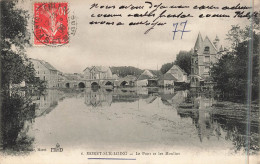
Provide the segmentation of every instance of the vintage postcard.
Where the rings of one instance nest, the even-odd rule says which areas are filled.
[[[260,40],[260,1],[254,0],[110,0],[0,0],[1,6],[0,25],[1,43],[0,152],[0,164],[29,164],[120,163],[128,163],[211,164],[215,163],[254,164],[259,163],[259,62]]]

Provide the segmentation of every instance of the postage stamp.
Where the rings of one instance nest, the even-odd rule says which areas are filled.
[[[68,16],[68,3],[64,2],[55,3],[51,2],[46,3],[42,2],[38,2],[40,3],[34,3],[34,45],[60,46],[64,45],[69,43]]]

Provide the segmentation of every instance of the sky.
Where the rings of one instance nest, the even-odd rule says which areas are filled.
[[[188,51],[193,48],[198,34],[200,31],[204,40],[207,35],[213,41],[217,34],[220,39],[220,44],[227,48],[230,44],[225,40],[227,32],[231,29],[231,25],[239,24],[243,27],[250,22],[245,18],[198,18],[198,15],[204,13],[210,14],[215,13],[234,13],[234,11],[228,12],[224,12],[220,10],[202,10],[186,9],[182,10],[174,9],[169,9],[167,13],[177,14],[181,12],[193,14],[195,17],[182,19],[174,18],[161,18],[157,20],[168,23],[161,27],[156,27],[147,34],[143,34],[151,26],[137,26],[133,27],[127,26],[118,26],[90,25],[89,22],[93,20],[98,20],[121,21],[127,24],[131,21],[149,20],[151,22],[154,18],[140,18],[130,19],[124,16],[129,13],[143,13],[149,9],[147,3],[146,6],[143,0],[115,0],[107,1],[97,0],[85,1],[76,0],[69,2],[69,16],[74,15],[77,21],[77,29],[75,35],[70,37],[69,44],[61,47],[37,46],[32,45],[26,49],[28,57],[47,61],[60,71],[66,73],[82,73],[86,67],[95,65],[114,66],[134,66],[143,69],[159,69],[164,63],[173,62],[179,51],[184,50]],[[193,0],[189,2],[181,0],[165,0],[161,1],[164,5],[188,5],[192,8],[195,5],[213,5],[221,7],[227,5],[234,6],[241,2],[241,6],[246,5],[250,6],[250,0],[220,0],[216,1],[200,0]],[[100,5],[114,5],[117,7],[124,4],[144,5],[144,9],[132,11],[128,10],[112,10],[90,9],[90,4],[97,3]],[[181,33],[177,32],[173,40],[174,28],[172,23],[180,23],[187,20],[186,29],[190,31],[183,34],[183,39],[180,38]],[[90,15],[99,13],[122,13],[123,18],[94,19]],[[31,0],[30,3],[22,4],[23,8],[29,11],[30,17],[28,28],[32,34],[33,15],[32,8],[34,1]],[[150,1],[154,4],[159,4],[159,1]],[[157,9],[158,15],[164,9]],[[258,2],[257,6],[259,8]],[[58,2],[59,0],[54,1]]]

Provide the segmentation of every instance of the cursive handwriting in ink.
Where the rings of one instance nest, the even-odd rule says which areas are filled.
[[[181,30],[177,30],[178,26],[179,23],[173,23],[173,27],[175,27],[174,31],[172,32],[174,32],[173,37],[173,41],[175,38],[176,31],[177,32],[182,32],[181,39],[182,39],[184,31],[185,32],[192,32],[190,30],[186,31],[185,30],[188,20],[184,21],[186,22],[181,22],[180,25],[183,25],[183,29]]]

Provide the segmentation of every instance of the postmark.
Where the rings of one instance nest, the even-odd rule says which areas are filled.
[[[54,2],[40,2],[38,3],[34,3],[34,45],[60,46],[65,45],[69,43],[69,29],[68,24],[69,26],[68,19],[68,3],[66,2],[52,3]]]

